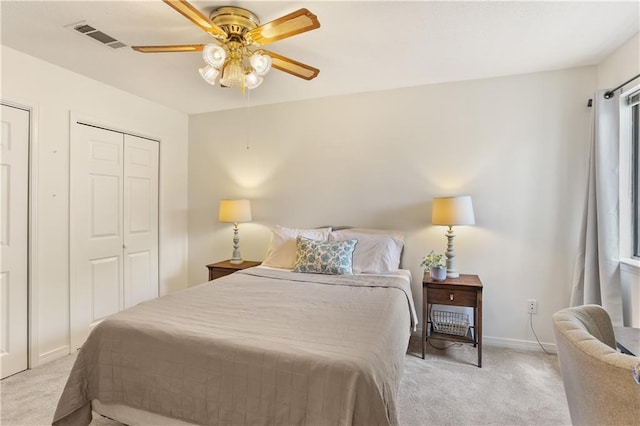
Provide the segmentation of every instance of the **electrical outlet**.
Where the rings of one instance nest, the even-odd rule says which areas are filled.
[[[529,299],[527,302],[527,312],[530,314],[536,314],[537,312],[537,300],[533,299]]]

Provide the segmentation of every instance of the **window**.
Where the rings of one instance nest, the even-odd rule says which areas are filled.
[[[640,262],[640,85],[620,97],[621,122],[620,145],[620,253],[621,260],[628,260],[634,262]]]

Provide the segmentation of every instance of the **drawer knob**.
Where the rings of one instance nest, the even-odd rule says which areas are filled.
[[[452,292],[450,295],[450,300],[453,301],[454,299],[454,295]]]

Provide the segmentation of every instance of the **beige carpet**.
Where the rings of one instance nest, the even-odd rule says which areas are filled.
[[[547,355],[539,351],[523,351],[486,346],[483,355],[483,369],[475,366],[476,352],[470,345],[451,347],[443,351],[429,348],[427,359],[420,359],[419,340],[412,339],[405,363],[405,368],[398,399],[401,426],[438,425],[569,425],[570,421],[556,357]],[[70,355],[34,369],[9,377],[0,383],[1,410],[0,425],[41,425],[50,424],[57,401],[75,357]],[[95,415],[92,425],[119,425],[117,423]],[[446,347],[447,342],[435,343]]]

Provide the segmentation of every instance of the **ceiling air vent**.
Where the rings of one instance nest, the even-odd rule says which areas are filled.
[[[65,28],[69,29],[89,37],[101,43],[100,44],[108,46],[115,49],[127,46],[126,45],[114,38],[90,25],[83,21],[83,22],[76,23],[65,26]]]

